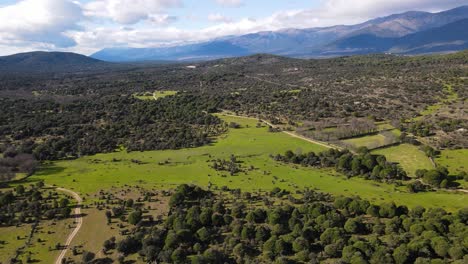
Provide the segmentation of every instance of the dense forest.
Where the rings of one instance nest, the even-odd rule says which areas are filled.
[[[209,143],[212,137],[225,131],[226,127],[220,120],[209,113],[213,111],[209,103],[204,103],[191,95],[163,98],[156,102],[139,100],[130,96],[110,95],[102,97],[95,96],[91,97],[72,99],[68,101],[40,100],[32,100],[5,98],[0,99],[0,109],[3,113],[0,120],[0,138],[3,142],[3,149],[17,148],[18,152],[33,154],[38,160],[45,160],[70,158],[104,152],[111,152],[123,147],[129,151],[136,151],[160,149],[174,149],[200,146]]]
[[[294,126],[308,124],[303,128],[316,130],[330,126],[349,128],[356,122],[356,130],[338,129],[338,138],[346,138],[361,133],[373,132],[375,128],[369,121],[389,120],[402,130],[424,137],[435,135],[431,140],[434,146],[455,148],[467,146],[465,104],[457,99],[468,97],[466,84],[468,52],[461,52],[456,54],[413,57],[403,57],[387,55],[375,55],[316,60],[303,60],[261,55],[197,63],[188,67],[182,64],[166,65],[146,65],[89,73],[32,74],[27,76],[0,74],[0,141],[4,144],[23,145],[27,153],[33,153],[35,148],[38,159],[56,159],[112,151],[121,145],[131,150],[140,150],[188,147],[206,144],[211,136],[221,133],[220,121],[208,114],[216,111],[227,110],[244,115],[256,116],[278,124],[282,123]],[[452,108],[446,114],[409,122],[411,118],[416,117],[426,108],[453,96]],[[156,90],[179,90],[178,95],[153,102],[135,100],[132,95]]]
[[[170,198],[171,209],[168,218],[161,222],[141,218],[143,208],[132,202],[130,208],[131,212],[124,217],[110,213],[106,214],[111,218],[126,219],[133,227],[128,236],[121,240],[111,238],[104,243],[104,250],[115,249],[122,254],[119,260],[122,264],[128,254],[138,253],[149,262],[175,263],[319,263],[324,260],[337,260],[332,263],[464,263],[467,245],[468,227],[468,211],[464,209],[452,214],[437,208],[426,209],[421,207],[411,208],[388,203],[378,206],[356,197],[332,197],[328,195],[308,190],[292,195],[277,188],[268,194],[242,193],[238,190],[227,190],[219,195],[196,186],[180,185]],[[231,203],[224,199],[233,195]]]

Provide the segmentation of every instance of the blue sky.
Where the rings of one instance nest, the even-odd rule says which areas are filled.
[[[152,47],[174,45],[182,43],[203,41],[227,35],[237,35],[269,30],[277,30],[285,28],[306,28],[358,23],[373,18],[413,10],[436,12],[463,5],[468,5],[468,0],[254,0],[42,0],[0,0],[0,55],[36,50],[50,50],[69,51],[90,54],[106,47]]]

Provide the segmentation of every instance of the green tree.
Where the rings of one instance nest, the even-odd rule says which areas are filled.
[[[138,210],[137,211],[133,211],[133,212],[129,214],[128,219],[128,223],[135,225],[139,223],[142,219],[142,212]]]
[[[410,256],[410,252],[408,249],[406,244],[402,244],[394,250],[393,254],[393,258],[394,258],[396,264],[404,264],[408,262]]]

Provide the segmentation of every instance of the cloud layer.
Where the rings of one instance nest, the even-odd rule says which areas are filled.
[[[189,0],[24,0],[11,5],[0,7],[0,54],[4,54],[37,49],[74,51],[88,54],[106,47],[124,46],[137,47],[150,47],[205,40],[226,35],[243,34],[267,30],[276,30],[284,28],[304,28],[357,23],[372,18],[411,10],[438,11],[468,4],[468,0],[354,0],[352,4],[347,0],[317,0],[317,7],[278,11],[262,17],[231,16],[230,12],[237,10],[252,10],[253,3],[264,1],[260,0],[243,1],[239,0],[212,0],[211,7],[203,6],[202,12],[197,12],[198,22],[188,18],[187,12],[192,14]],[[262,4],[257,3],[256,8],[261,8]]]
[[[77,30],[81,30],[78,22],[84,18],[80,6],[70,1],[54,0],[25,0],[13,5],[0,8],[0,45],[23,45],[28,43],[33,44],[48,44],[60,48],[72,47],[77,44],[73,38],[67,34],[70,31]]]

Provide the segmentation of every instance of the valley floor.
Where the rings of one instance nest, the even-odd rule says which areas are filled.
[[[29,179],[29,181],[43,180],[47,183],[73,190],[79,193],[85,198],[101,190],[106,190],[113,187],[132,186],[136,185],[153,189],[169,189],[183,183],[191,183],[206,187],[211,186],[237,188],[247,191],[270,190],[275,186],[290,190],[310,188],[337,195],[359,196],[374,202],[392,201],[412,207],[418,205],[426,207],[441,207],[450,211],[456,210],[466,206],[467,200],[466,194],[440,191],[414,194],[408,193],[405,188],[383,183],[379,183],[358,178],[347,179],[333,170],[327,169],[306,168],[277,163],[269,156],[283,153],[288,150],[307,152],[311,151],[318,152],[325,150],[325,147],[282,133],[268,132],[267,127],[256,120],[229,116],[220,116],[227,122],[235,122],[242,126],[238,129],[230,129],[229,133],[220,137],[211,145],[198,148],[175,150],[135,152],[128,153],[124,151],[106,154],[100,154],[67,161],[58,161],[49,164]],[[230,155],[235,155],[245,170],[237,175],[232,176],[227,172],[216,171],[211,166],[214,159],[229,159]]]

